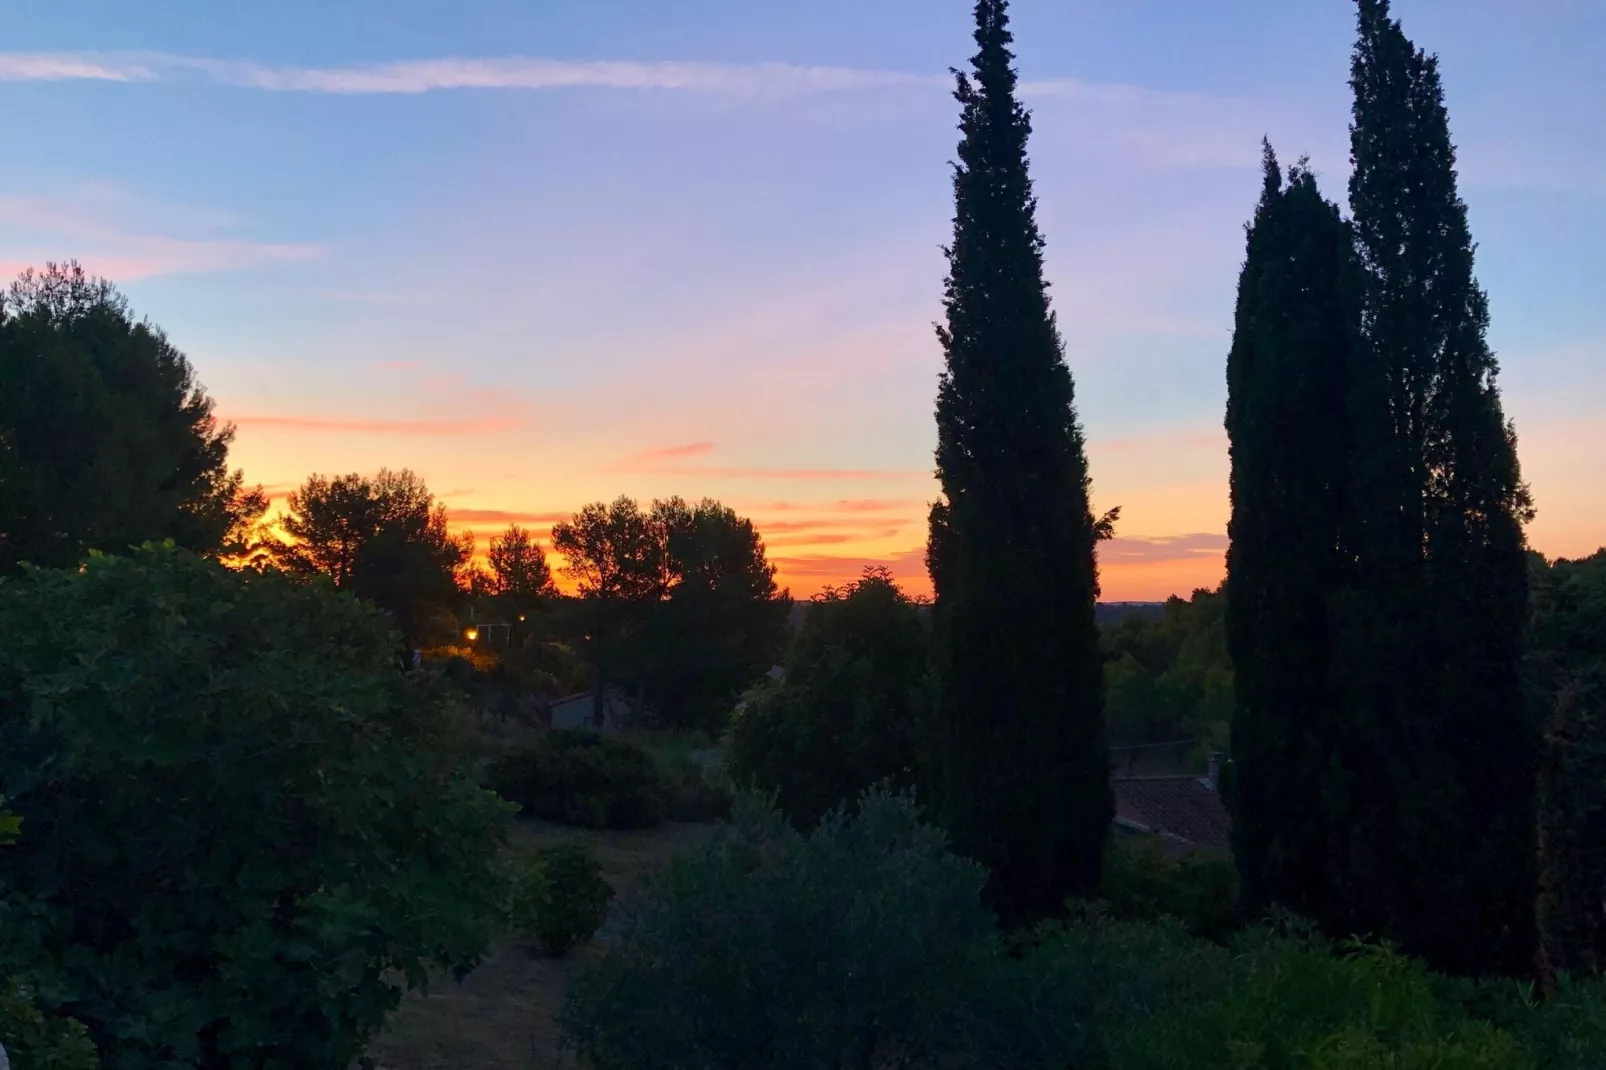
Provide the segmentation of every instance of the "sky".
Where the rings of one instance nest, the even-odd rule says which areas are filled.
[[[935,496],[933,407],[957,113],[948,73],[973,53],[965,0],[454,0],[286,0],[273,4],[187,0],[0,0],[0,274],[71,258],[108,277],[187,354],[237,436],[231,460],[279,497],[310,475],[411,467],[481,540],[513,521],[542,532],[590,500],[713,496],[754,519],[786,586],[803,597],[877,562],[923,593],[926,507]],[[1266,134],[1287,164],[1306,154],[1329,198],[1345,198],[1352,6],[1342,0],[1015,0],[1013,14],[1049,280],[1089,447],[1095,510],[1122,507],[1117,538],[1100,549],[1105,600],[1155,600],[1220,581],[1228,513],[1224,367],[1245,221],[1258,194],[1259,139]],[[1538,508],[1529,541],[1549,556],[1583,556],[1606,541],[1606,304],[1599,250],[1606,247],[1606,5],[1593,0],[1395,0],[1408,35],[1440,58],[1506,402]]]

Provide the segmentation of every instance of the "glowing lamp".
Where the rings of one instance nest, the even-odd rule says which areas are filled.
[[[465,630],[465,637],[469,642],[473,642],[477,640],[479,634],[478,629],[474,627],[471,627]]]

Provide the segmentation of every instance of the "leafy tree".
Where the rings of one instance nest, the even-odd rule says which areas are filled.
[[[385,619],[360,602],[274,572],[234,571],[173,549],[147,549],[129,558],[93,557],[83,572],[32,570],[0,586],[0,734],[0,787],[25,829],[0,866],[0,959],[35,977],[40,1010],[82,1020],[108,1065],[120,1067],[347,1067],[429,963],[464,971],[482,955],[503,902],[497,859],[505,829],[505,805],[470,780],[446,687],[427,675],[399,671]]]
[[[506,531],[490,539],[487,556],[491,577],[490,594],[516,600],[522,605],[553,596],[556,591],[543,549],[525,528],[512,524]]]
[[[373,478],[355,473],[330,479],[316,474],[289,495],[282,527],[292,540],[272,547],[272,560],[284,571],[300,576],[327,575],[339,590],[348,590],[384,609],[407,640],[417,642],[456,627],[448,614],[459,593],[459,577],[474,553],[472,537],[451,535],[445,506],[436,502],[422,479],[408,470],[382,470]]]
[[[1234,844],[1247,902],[1257,911],[1273,902],[1330,922],[1339,912],[1330,894],[1331,866],[1326,855],[1338,816],[1332,805],[1345,773],[1336,762],[1343,711],[1328,680],[1334,648],[1329,604],[1351,577],[1341,545],[1348,518],[1351,452],[1356,448],[1350,382],[1359,326],[1359,281],[1350,228],[1321,193],[1303,161],[1284,177],[1269,143],[1265,144],[1262,198],[1247,232],[1247,252],[1239,283],[1235,331],[1227,366],[1232,508],[1225,588],[1227,633],[1237,695],[1232,722]]]
[[[1354,559],[1357,583],[1343,598],[1336,627],[1334,692],[1344,704],[1347,725],[1335,760],[1346,770],[1334,886],[1342,891],[1341,928],[1389,935],[1442,970],[1467,973],[1527,971],[1535,954],[1535,793],[1541,731],[1522,703],[1522,636],[1528,600],[1523,524],[1533,514],[1496,384],[1497,364],[1487,344],[1488,300],[1476,282],[1466,208],[1459,195],[1437,59],[1412,46],[1384,0],[1359,0],[1359,37],[1353,60],[1351,213],[1363,275],[1362,338],[1350,392],[1367,400],[1358,406],[1345,546]]]
[[[1112,809],[1095,604],[1098,588],[1094,550],[1099,528],[1089,508],[1089,477],[1072,383],[1043,280],[1043,248],[1027,164],[1028,114],[1018,102],[1005,0],[978,0],[972,73],[956,75],[962,134],[954,176],[956,211],[945,294],[946,324],[938,332],[947,358],[937,401],[937,467],[944,497],[932,511],[928,562],[937,597],[936,670],[945,816],[959,849],[984,862],[991,872],[988,898],[1010,925],[1056,912],[1069,894],[1096,892]]]
[[[1134,614],[1102,629],[1108,717],[1112,742],[1135,744],[1198,740],[1211,748],[1225,746],[1233,704],[1233,673],[1225,637],[1225,595],[1219,590],[1198,589],[1187,601],[1174,595],[1164,603],[1158,620]]]
[[[780,680],[765,683],[749,697],[733,719],[726,756],[733,779],[776,794],[777,807],[802,828],[812,827],[829,811],[881,783],[900,790],[924,786],[929,710],[928,671],[929,641],[923,615],[884,568],[869,567],[856,583],[828,589],[810,605]]]
[[[135,320],[127,302],[107,280],[87,276],[76,263],[25,271],[0,298],[0,575],[15,572],[22,561],[50,568],[78,565],[90,549],[117,553],[151,540],[169,539],[199,553],[218,554],[237,550],[245,531],[268,507],[260,488],[247,488],[239,471],[229,472],[226,461],[235,428],[219,422],[187,359],[152,322]]]
[[[1546,719],[1546,744],[1540,782],[1540,880],[1539,921],[1548,967],[1581,975],[1606,970],[1606,778],[1606,550],[1585,559],[1548,563],[1534,553],[1531,618],[1527,659],[1531,708]]]
[[[775,567],[768,562],[763,542],[750,520],[707,498],[693,505],[674,498],[654,503],[653,516],[663,525],[669,583],[666,596],[651,615],[646,636],[648,700],[669,725],[722,730],[740,692],[774,666],[787,639],[791,598],[775,582]]]
[[[593,688],[596,723],[601,724],[607,689],[628,678],[629,666],[625,659],[634,635],[638,634],[651,610],[665,595],[669,581],[664,529],[654,516],[643,511],[635,500],[623,495],[610,504],[598,502],[583,507],[571,520],[553,526],[553,546],[565,559],[564,571],[576,584],[584,603],[585,637],[593,668]]]
[[[655,502],[645,511],[632,499],[623,496],[611,504],[593,503],[553,529],[553,541],[586,604],[587,638],[594,665],[599,712],[605,686],[634,684],[640,703],[650,704],[667,723],[713,727],[722,721],[739,691],[771,666],[784,638],[789,599],[777,591],[762,541],[750,522],[710,499],[693,506],[678,498]]]

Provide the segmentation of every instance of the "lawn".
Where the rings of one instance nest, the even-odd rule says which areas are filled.
[[[570,971],[596,953],[595,947],[579,949],[563,960],[544,959],[525,946],[504,945],[494,948],[483,964],[460,983],[446,977],[432,984],[429,992],[407,994],[386,1031],[369,1047],[368,1056],[378,1070],[526,1070],[573,1066],[573,1059],[559,1054],[554,1016],[562,1004]],[[566,842],[587,842],[595,848],[609,882],[620,892],[679,852],[704,843],[714,825],[671,823],[646,831],[587,831],[535,821],[517,821],[514,846],[523,851]]]

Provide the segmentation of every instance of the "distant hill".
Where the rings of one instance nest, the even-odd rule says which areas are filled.
[[[1139,616],[1153,620],[1159,619],[1163,611],[1164,602],[1100,602],[1095,605],[1095,620],[1101,626],[1113,625],[1128,617]],[[790,623],[794,630],[801,627],[805,613],[810,602],[806,600],[798,600],[791,606]]]

